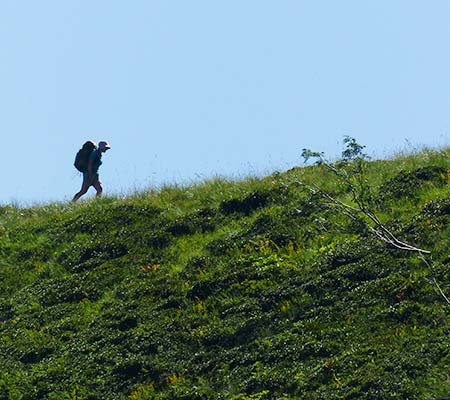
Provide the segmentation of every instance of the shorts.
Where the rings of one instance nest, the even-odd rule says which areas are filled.
[[[94,185],[99,182],[99,174],[97,173],[90,175],[86,172],[84,173],[83,174],[83,186],[85,186],[89,187]]]

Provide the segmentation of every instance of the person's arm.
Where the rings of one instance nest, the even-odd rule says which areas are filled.
[[[91,176],[93,175],[93,164],[94,160],[91,155],[91,157],[89,157],[87,169],[88,175]]]

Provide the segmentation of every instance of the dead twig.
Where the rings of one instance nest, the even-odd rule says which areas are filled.
[[[306,186],[315,193],[319,193],[324,198],[332,205],[337,208],[346,215],[346,216],[355,221],[363,221],[368,231],[375,235],[380,240],[388,244],[397,249],[405,251],[417,253],[419,257],[429,269],[432,275],[433,282],[437,288],[437,292],[443,297],[446,303],[450,305],[450,301],[441,288],[435,276],[431,251],[430,251],[413,246],[398,239],[379,219],[374,212],[365,208],[363,209],[358,203],[358,207],[354,207],[339,200],[322,190],[321,188],[314,184],[308,184],[301,182],[299,184]],[[424,257],[426,256],[430,257],[430,262]],[[373,225],[370,225],[367,220],[371,221]]]

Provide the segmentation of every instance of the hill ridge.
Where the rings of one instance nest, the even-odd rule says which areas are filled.
[[[319,193],[306,189],[304,184],[314,184],[341,201],[351,202],[347,188],[321,165],[300,167],[261,178],[251,178],[235,182],[218,178],[187,187],[170,186],[124,198],[107,198],[75,204],[52,204],[31,208],[0,207],[0,399],[135,399],[443,399],[450,393],[448,331],[449,307],[437,291],[432,279],[436,279],[447,295],[449,286],[450,202],[448,194],[449,148],[369,162],[366,178],[375,196],[379,218],[403,239],[433,253],[433,272],[418,258],[380,242],[363,225],[330,207]]]

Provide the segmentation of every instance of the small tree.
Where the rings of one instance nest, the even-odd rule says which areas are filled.
[[[314,192],[319,194],[327,201],[329,206],[334,208],[348,216],[351,219],[363,224],[368,230],[380,240],[393,247],[400,250],[415,253],[427,266],[430,270],[434,283],[438,291],[449,305],[450,301],[442,290],[436,279],[434,271],[432,254],[429,250],[422,249],[400,240],[397,236],[382,223],[375,212],[376,198],[374,191],[367,178],[367,169],[370,158],[362,150],[366,147],[361,145],[352,137],[344,136],[344,148],[341,159],[335,162],[331,162],[326,159],[323,153],[315,152],[308,149],[302,149],[302,156],[305,162],[312,158],[316,160],[316,165],[322,165],[334,174],[345,188],[347,192],[351,193],[353,205],[348,204],[338,199],[314,184],[303,184],[309,187]]]

